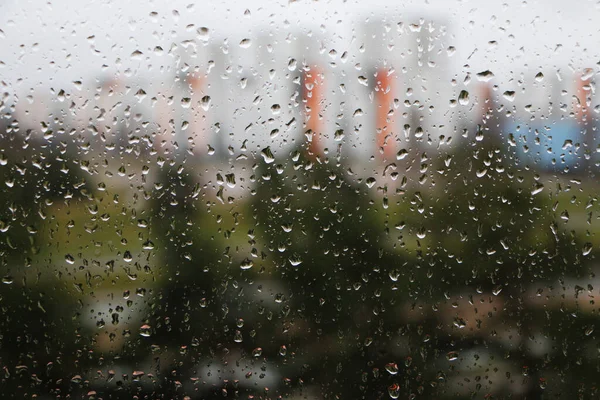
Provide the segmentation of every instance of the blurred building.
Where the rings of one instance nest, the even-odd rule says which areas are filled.
[[[254,158],[267,146],[278,156],[287,156],[292,147],[303,146],[315,156],[340,155],[346,163],[363,165],[393,163],[403,171],[419,164],[423,153],[431,155],[450,142],[459,147],[465,129],[469,130],[482,120],[481,102],[493,102],[493,114],[501,116],[501,128],[506,134],[506,145],[515,147],[521,161],[541,170],[579,170],[596,161],[595,121],[591,113],[594,86],[589,71],[573,76],[562,73],[562,81],[549,71],[534,76],[524,75],[515,88],[501,88],[491,82],[494,73],[464,74],[463,66],[453,64],[453,51],[447,40],[451,27],[448,21],[407,15],[401,22],[383,15],[369,17],[357,23],[352,41],[342,45],[320,32],[306,31],[282,33],[266,30],[243,36],[205,42],[191,39],[171,49],[172,67],[163,69],[149,81],[115,72],[98,79],[74,83],[73,87],[53,89],[50,93],[32,92],[20,94],[14,100],[14,116],[22,128],[36,132],[50,130],[96,136],[111,149],[125,149],[128,154],[137,146],[149,146],[161,155],[191,162],[215,163],[246,151]],[[490,86],[489,100],[477,93],[482,82]],[[468,93],[467,101],[457,101],[461,93]]]

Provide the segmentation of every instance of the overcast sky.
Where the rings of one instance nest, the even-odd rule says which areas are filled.
[[[600,59],[599,38],[600,2],[584,0],[472,1],[441,0],[391,1],[379,0],[359,1],[351,0],[309,1],[253,0],[239,1],[227,0],[194,2],[188,0],[154,1],[128,0],[3,0],[0,4],[0,79],[17,92],[32,87],[57,86],[76,80],[88,80],[98,76],[103,67],[108,71],[123,71],[130,67],[133,74],[148,75],[147,60],[131,58],[132,51],[151,52],[157,44],[168,49],[169,43],[195,37],[195,28],[203,26],[210,28],[212,42],[230,38],[232,43],[239,43],[239,38],[255,35],[261,31],[272,31],[282,35],[294,31],[318,30],[326,37],[331,47],[345,48],[350,43],[353,27],[371,15],[384,15],[394,20],[412,22],[419,18],[442,17],[450,23],[446,44],[457,48],[453,61],[459,68],[468,63],[473,74],[485,69],[493,70],[498,81],[503,82],[524,71],[531,71],[593,67]],[[189,24],[194,24],[194,30],[185,30]]]

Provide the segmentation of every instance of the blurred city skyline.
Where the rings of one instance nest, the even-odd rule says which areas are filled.
[[[317,29],[279,19],[296,4],[288,4],[285,12],[270,15],[271,24],[259,20],[259,26],[244,33],[237,26],[228,37],[215,21],[205,25],[187,24],[184,33],[177,33],[185,19],[175,7],[170,12],[152,11],[145,17],[130,20],[128,24],[136,43],[131,52],[120,57],[128,46],[119,41],[111,47],[116,63],[103,63],[101,69],[91,68],[77,78],[45,88],[43,84],[32,86],[22,82],[14,85],[4,80],[3,106],[11,106],[12,114],[23,128],[45,131],[58,118],[63,129],[84,131],[99,122],[107,128],[112,125],[123,139],[140,129],[183,149],[201,144],[206,148],[229,145],[242,146],[250,139],[250,147],[290,147],[307,128],[324,147],[334,149],[343,138],[337,131],[345,131],[346,141],[357,151],[374,155],[378,148],[386,147],[386,159],[393,160],[396,150],[392,140],[410,142],[410,134],[438,143],[464,125],[479,120],[488,101],[493,101],[514,122],[511,133],[531,117],[538,119],[538,126],[550,117],[552,124],[567,116],[582,118],[574,103],[585,104],[586,110],[593,108],[594,70],[589,67],[577,69],[572,65],[564,71],[545,65],[525,71],[525,67],[476,69],[461,62],[460,41],[455,33],[464,30],[461,21],[429,10],[392,13],[384,16],[379,8],[361,17],[362,10],[346,12],[355,23],[349,32],[333,32],[324,25]],[[113,40],[108,32],[105,37],[94,34],[86,37],[86,43],[98,57],[104,58],[101,42]],[[137,43],[145,26],[137,23],[145,18],[158,27],[153,32],[154,45]],[[486,42],[486,53],[493,54],[501,45],[499,39]],[[494,17],[490,21],[511,40],[517,40]],[[52,59],[48,67],[38,66],[38,73],[61,69]],[[245,8],[242,19],[257,23],[250,8]],[[559,137],[580,135],[571,124]],[[76,70],[81,66],[67,54],[68,70]],[[41,43],[33,47],[42,55],[46,46]],[[173,28],[170,40],[159,32]],[[479,48],[474,47],[467,59],[476,58]],[[522,45],[516,57],[525,57],[527,53]],[[185,12],[192,15],[198,11],[186,5]],[[77,41],[81,35],[74,28],[71,35]],[[507,72],[513,76],[507,81],[501,79]],[[20,79],[30,75],[19,69]],[[103,133],[105,129],[95,126],[93,131]],[[337,19],[335,24],[344,27],[343,19]],[[216,20],[227,14],[215,12]],[[562,52],[558,44],[552,54]],[[122,19],[127,13],[118,12]]]

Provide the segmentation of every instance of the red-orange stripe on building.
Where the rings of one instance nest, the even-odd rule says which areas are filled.
[[[197,147],[206,143],[206,132],[203,132],[205,126],[204,121],[206,117],[206,112],[198,105],[203,97],[202,90],[204,86],[204,78],[199,76],[189,75],[187,79],[188,84],[191,91],[190,97],[192,103],[191,114],[192,122],[191,120],[192,128],[191,136],[193,136],[196,148]]]
[[[582,80],[583,73],[578,75],[576,80],[577,82],[576,95],[578,100],[579,101],[575,100],[575,114],[578,122],[583,122],[589,120],[589,112],[587,104],[587,99],[589,88],[589,84],[591,79]]]
[[[303,83],[303,101],[305,105],[305,124],[306,130],[312,131],[312,139],[309,143],[308,152],[312,155],[319,155],[322,150],[320,141],[322,132],[322,119],[323,83],[323,75],[321,69],[316,66],[312,66],[309,70],[304,70]]]
[[[389,160],[394,157],[395,149],[394,129],[395,121],[394,117],[390,113],[393,108],[394,79],[385,68],[381,68],[376,74],[375,79],[376,117],[377,147],[379,149],[383,148],[383,158]]]
[[[492,85],[488,83],[482,83],[480,86],[480,98],[479,96],[480,115],[478,117],[477,123],[484,123],[488,118],[494,111],[494,103],[493,96]]]

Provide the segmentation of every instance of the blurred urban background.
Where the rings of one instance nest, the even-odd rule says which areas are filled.
[[[488,11],[471,2],[432,2],[414,5],[301,2],[230,4],[143,4],[34,2],[6,2],[0,22],[0,277],[0,387],[5,398],[164,399],[229,398],[360,399],[574,399],[598,399],[597,279],[598,232],[599,110],[595,84],[598,68],[596,4],[585,1],[570,7],[553,2],[492,3]]]

